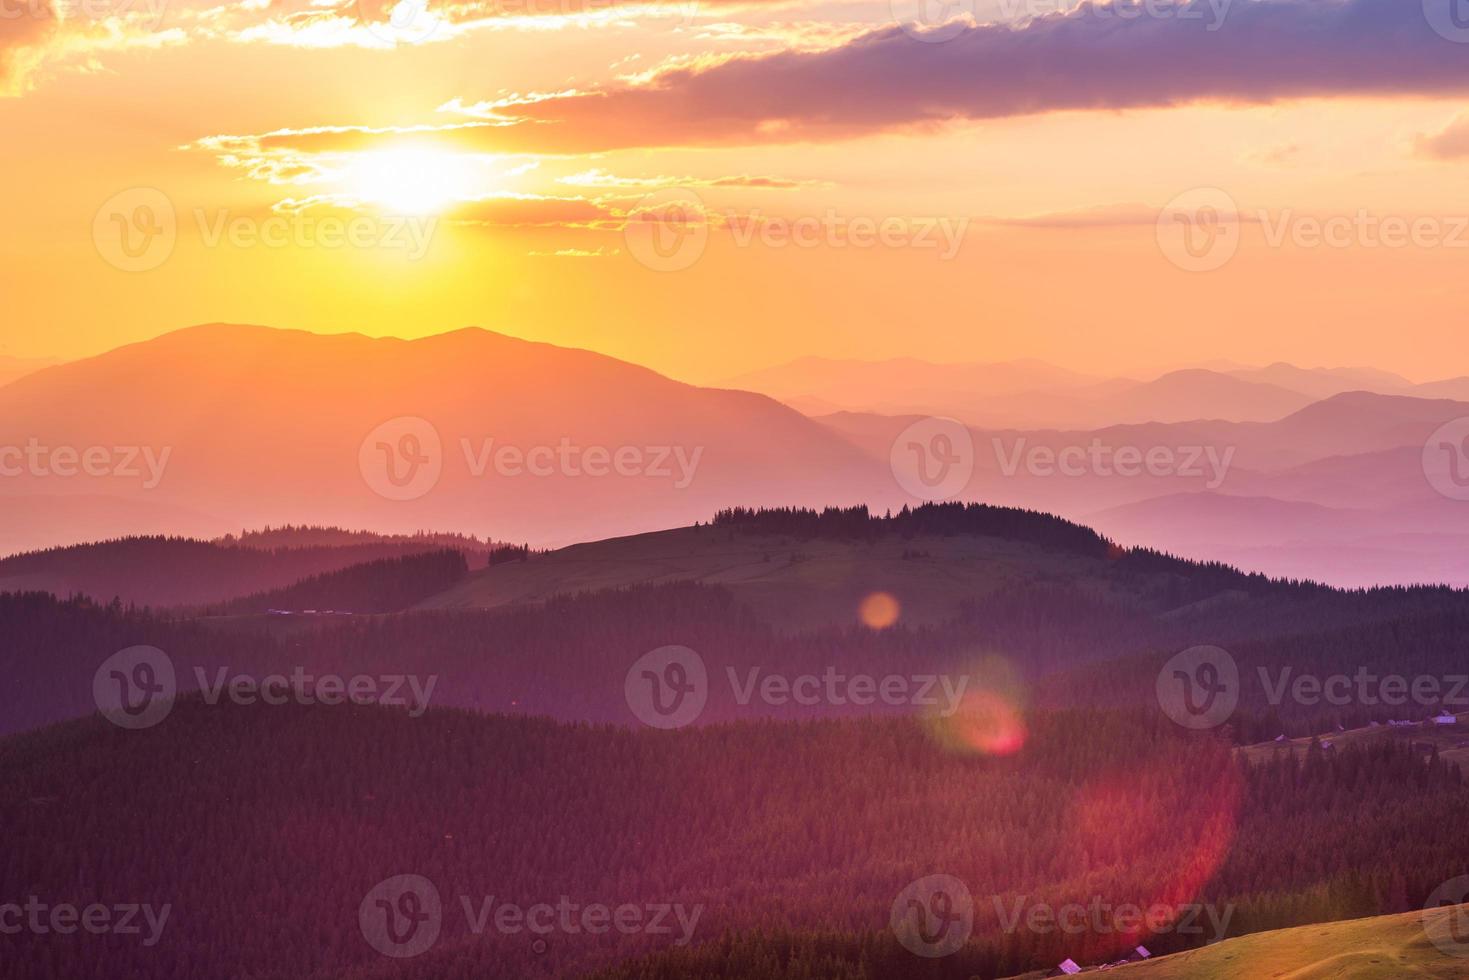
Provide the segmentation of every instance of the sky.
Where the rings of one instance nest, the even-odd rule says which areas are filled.
[[[82,357],[195,323],[222,321],[414,338],[469,325],[606,353],[705,384],[802,355],[980,360],[1034,357],[1097,373],[1210,360],[1375,366],[1424,380],[1469,373],[1469,275],[1469,13],[1462,0],[1223,0],[1076,5],[1068,0],[683,0],[661,4],[618,0],[341,0],[0,0],[0,167],[5,175],[0,355]]]

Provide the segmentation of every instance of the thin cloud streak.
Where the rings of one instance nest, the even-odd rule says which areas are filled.
[[[1247,0],[1235,3],[1222,24],[1211,17],[1119,17],[1114,8],[1086,4],[1074,11],[1035,19],[1025,26],[969,25],[943,43],[926,43],[899,26],[878,30],[825,50],[736,57],[713,64],[665,70],[636,85],[495,101],[495,118],[440,131],[467,146],[504,152],[585,153],[638,147],[742,145],[836,140],[878,132],[1060,111],[1107,111],[1172,107],[1197,102],[1256,104],[1311,97],[1448,96],[1469,93],[1469,48],[1445,39],[1431,28],[1420,3],[1401,0]],[[300,149],[344,148],[373,139],[369,132],[337,130],[277,137]],[[1201,2],[1186,9],[1214,9]]]

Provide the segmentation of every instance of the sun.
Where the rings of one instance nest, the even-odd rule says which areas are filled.
[[[483,185],[484,175],[474,156],[432,147],[415,146],[353,154],[342,166],[342,180],[346,193],[360,201],[394,214],[419,215],[440,213],[458,202],[483,196],[487,190]]]

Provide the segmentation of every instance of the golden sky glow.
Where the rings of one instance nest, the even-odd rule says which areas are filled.
[[[55,11],[47,0],[6,0],[0,26],[0,162],[7,177],[0,354],[81,356],[197,322],[228,321],[418,337],[470,324],[622,356],[691,380],[712,381],[803,354],[989,360],[1033,356],[1092,370],[1133,371],[1222,357],[1248,362],[1369,363],[1423,379],[1466,372],[1469,231],[1457,236],[1469,156],[1469,47],[1416,24],[1413,44],[1364,66],[1361,42],[1337,23],[1306,70],[1230,61],[1267,28],[1287,55],[1294,21],[1255,20],[1305,6],[1387,18],[1385,0],[1237,0],[1217,29],[1185,33],[1159,19],[1108,20],[1136,46],[1123,56],[1063,57],[1046,73],[1047,44],[1098,19],[1097,12],[1050,12],[1016,0],[965,7],[959,24],[900,29],[902,3],[624,3],[572,0],[373,4],[255,0],[224,6],[156,0],[79,0]],[[1154,225],[1176,195],[1201,187],[1222,188],[1241,210],[1238,250],[1220,268],[1190,273],[1169,260]],[[1437,238],[1388,248],[1355,229],[1341,245],[1298,240],[1299,223],[1358,216],[1436,222]],[[689,223],[664,245],[686,250],[685,230],[699,234],[696,260],[642,254],[641,223],[674,205]],[[95,237],[124,228],[168,237],[167,257],[119,258]],[[1010,40],[1024,32],[1031,54],[1008,69]],[[1183,45],[1198,45],[1192,72],[1171,67]],[[942,41],[925,30],[964,32]]]

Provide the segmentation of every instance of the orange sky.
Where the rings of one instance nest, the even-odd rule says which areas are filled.
[[[6,175],[0,354],[81,356],[197,322],[226,321],[419,337],[468,324],[614,354],[695,381],[714,381],[802,354],[971,360],[1037,357],[1089,371],[1127,372],[1215,358],[1314,365],[1371,364],[1424,380],[1469,372],[1467,215],[1469,46],[1415,21],[1410,43],[1366,64],[1350,19],[1307,26],[1326,42],[1291,54],[1293,20],[1301,6],[1388,18],[1386,0],[1243,0],[1211,31],[1153,17],[1105,21],[1107,39],[1078,58],[1062,41],[1104,19],[1095,12],[1050,13],[1036,0],[955,5],[954,40],[892,26],[921,9],[889,2],[613,4],[612,0],[483,0],[397,11],[401,31],[369,0],[337,6],[257,0],[226,6],[154,0],[77,0],[57,15],[44,0],[0,0],[0,163]],[[1158,217],[1179,193],[1219,187],[1238,208],[1237,247],[1203,272],[1181,269],[1160,239]],[[1310,222],[1359,216],[1421,227],[1412,241],[1389,248],[1354,224],[1339,245],[1310,241]],[[154,232],[139,256],[119,250],[123,233]],[[1281,50],[1260,52],[1255,32],[1268,30]],[[1014,63],[1008,45],[1022,34],[1028,47]]]

